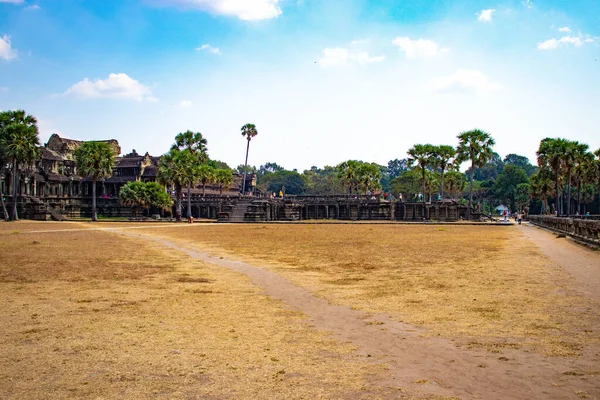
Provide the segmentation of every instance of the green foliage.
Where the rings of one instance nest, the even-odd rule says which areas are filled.
[[[304,194],[306,183],[302,176],[298,172],[294,171],[283,170],[267,174],[263,179],[262,186],[270,193],[274,192],[277,193],[285,186],[285,194],[297,195]]]
[[[342,193],[344,192],[344,188],[338,176],[338,170],[334,167],[326,166],[322,169],[313,166],[310,170],[305,170],[302,175],[306,183],[305,192],[306,194],[317,195],[329,195]]]
[[[444,181],[445,190],[450,194],[451,198],[457,199],[462,192],[464,191],[466,184],[467,179],[465,175],[459,171],[449,171],[445,174]]]
[[[92,141],[82,143],[82,145],[75,150],[74,155],[78,175],[90,178],[94,180],[110,177],[115,163],[115,155],[110,145],[105,142]]]
[[[496,197],[502,201],[506,201],[510,202],[512,211],[516,209],[516,203],[517,185],[529,182],[526,172],[521,168],[513,164],[508,164],[495,182],[493,187],[493,191]],[[529,196],[529,187],[527,191],[527,196]]]
[[[435,146],[428,144],[417,144],[407,151],[408,157],[408,166],[413,167],[420,170],[421,174],[422,185],[421,192],[423,196],[423,201],[425,201],[426,185],[426,169],[431,166],[432,162],[432,155],[435,149]]]
[[[37,121],[35,117],[28,115],[22,110],[0,112],[0,161],[2,165],[0,168],[0,173],[5,167],[8,162],[10,166],[13,179],[12,207],[11,220],[18,220],[17,203],[15,200],[18,194],[18,181],[21,169],[26,168],[32,164],[38,156],[39,152],[38,144],[39,145]],[[5,220],[7,215],[6,211],[3,210]],[[2,203],[4,208],[4,199]]]
[[[530,184],[526,183],[521,183],[517,185],[515,192],[515,201],[517,208],[517,210],[521,211],[529,205],[530,201],[530,195],[531,189]]]
[[[115,155],[110,145],[105,142],[92,141],[85,142],[75,150],[74,154],[77,173],[82,176],[91,178],[92,182],[92,221],[97,221],[96,200],[96,181],[99,179],[110,177],[115,161]]]
[[[258,169],[254,166],[249,165],[246,167],[247,169],[247,174],[250,174],[257,173]],[[241,164],[234,169],[235,173],[242,174],[244,173],[245,167],[245,165]]]
[[[257,184],[261,185],[263,177],[268,174],[276,172],[285,170],[285,169],[276,163],[267,162],[266,164],[260,166],[257,172]]]
[[[419,172],[414,170],[406,170],[397,177],[393,179],[390,184],[392,193],[394,194],[394,196],[401,194],[404,201],[408,201],[412,199],[415,194],[420,193],[421,189],[421,177]]]
[[[231,169],[227,163],[217,160],[208,160],[207,165],[215,169],[226,169],[231,171]]]
[[[389,176],[389,179],[392,180],[397,177],[403,172],[408,170],[409,169],[408,164],[408,160],[406,159],[395,159],[389,161],[387,167],[388,172]]]
[[[473,183],[474,177],[474,169],[477,167],[481,168],[494,156],[493,147],[496,141],[487,133],[478,129],[470,131],[463,132],[458,135],[459,143],[456,150],[456,160],[458,165],[466,161],[471,161],[471,167],[470,172],[469,199],[467,213],[467,218],[470,218],[470,214],[472,206]]]
[[[199,163],[203,164],[208,162],[207,145],[207,141],[200,132],[195,133],[189,130],[187,132],[180,133],[175,136],[175,142],[172,146],[172,149],[181,151],[186,150],[193,154],[197,157]]]
[[[223,187],[227,187],[230,186],[233,181],[233,175],[230,169],[226,168],[228,169],[216,169],[214,173],[214,182],[219,186],[220,194],[222,194],[222,191]]]
[[[354,193],[358,192],[365,193],[368,191],[375,191],[381,189],[381,175],[380,166],[374,163],[366,163],[361,161],[349,160],[339,164],[336,168],[338,172],[338,177],[343,185],[347,187],[349,193]]]
[[[529,177],[533,175],[533,174],[537,172],[538,168],[530,163],[527,157],[511,153],[507,155],[504,159],[504,164],[512,164],[517,166],[521,168],[526,172]]]
[[[172,206],[172,199],[160,184],[155,182],[146,182],[148,183],[134,181],[136,182],[129,182],[121,188],[119,195],[120,200],[123,205],[134,207],[146,208],[154,207],[166,210]]]

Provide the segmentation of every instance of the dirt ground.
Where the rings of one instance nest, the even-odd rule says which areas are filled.
[[[530,237],[525,227],[423,226],[317,225],[231,225],[29,224],[17,234],[1,230],[1,285],[13,283],[10,276],[33,277],[27,285],[39,292],[35,284],[51,277],[35,277],[42,273],[20,260],[5,272],[4,254],[10,247],[17,258],[25,237],[59,237],[63,254],[69,248],[68,241],[95,234],[119,243],[135,243],[135,251],[118,258],[105,252],[107,260],[135,260],[129,265],[141,269],[130,277],[123,277],[122,267],[112,274],[132,284],[128,294],[149,291],[147,281],[161,279],[163,290],[171,291],[188,278],[189,271],[217,274],[218,278],[208,278],[200,287],[222,281],[231,286],[232,276],[248,285],[249,295],[241,298],[226,290],[217,302],[223,306],[213,315],[214,302],[204,306],[205,318],[227,318],[243,330],[250,322],[230,312],[264,298],[287,311],[289,320],[280,321],[283,327],[292,323],[307,336],[305,341],[281,342],[281,352],[301,352],[311,361],[320,354],[333,378],[323,391],[321,370],[309,376],[307,372],[298,372],[314,385],[297,388],[285,381],[270,392],[260,391],[268,381],[258,381],[258,393],[248,381],[242,381],[233,392],[213,383],[216,375],[226,380],[232,373],[216,363],[208,373],[212,379],[176,396],[189,399],[209,394],[215,398],[361,398],[393,398],[414,397],[506,399],[561,398],[595,398],[600,396],[599,313],[591,291],[573,271],[580,269],[571,262],[569,271],[564,264],[568,258],[554,260],[545,254],[543,241]],[[172,315],[172,325],[188,324],[198,334],[211,331],[213,325],[198,326],[198,321],[181,321],[185,314]],[[322,335],[329,350],[305,353],[315,346],[310,335]],[[172,398],[174,393],[132,391],[149,397]],[[596,253],[587,252],[584,257],[591,262],[585,273],[598,276],[593,267]],[[77,274],[76,284],[88,284],[81,274],[93,275],[98,268],[92,267]],[[268,309],[263,306],[254,313],[256,319],[269,321]],[[165,312],[165,296],[152,308],[153,314]],[[225,360],[239,357],[240,348],[230,348]],[[257,350],[255,335],[250,336],[246,349]],[[152,249],[151,265],[138,262]],[[156,253],[179,261],[162,263]],[[12,313],[29,319],[27,313],[13,307]],[[152,324],[139,337],[157,332]],[[297,365],[295,354],[285,373]],[[87,255],[91,243],[79,243]],[[104,330],[121,332],[121,327],[113,325]],[[3,238],[18,238],[5,247]],[[574,254],[587,250],[576,247],[568,250]],[[13,337],[20,332],[10,331],[2,336]],[[99,263],[97,259],[83,262],[92,266]],[[171,388],[174,381],[165,381],[163,386]],[[99,288],[100,299],[106,295],[104,288]],[[107,232],[88,230],[99,226]],[[141,372],[140,383],[148,378]],[[82,321],[82,329],[91,321]],[[162,333],[156,340],[163,343]]]

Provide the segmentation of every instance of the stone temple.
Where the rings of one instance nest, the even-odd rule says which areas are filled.
[[[241,195],[243,175],[234,173],[233,183],[220,192],[219,188],[208,183],[204,189],[199,185],[191,189],[192,217],[212,219],[222,222],[249,222],[290,221],[324,219],[355,220],[419,221],[429,220],[455,221],[466,217],[466,207],[451,201],[409,203],[398,201],[388,201],[372,196],[342,194],[323,196],[286,196],[282,198],[262,197],[256,189],[256,174],[249,174],[246,179],[246,186],[254,195]],[[18,208],[20,217],[39,220],[61,220],[91,217],[92,181],[77,174],[73,152],[84,142],[53,134],[40,150],[40,155],[34,164],[22,171],[18,189]],[[120,157],[121,149],[117,140],[105,140],[113,150],[116,158],[115,166],[111,177],[96,183],[98,214],[105,217],[132,217],[135,210],[120,203],[118,196],[121,186],[133,181],[156,182],[160,156],[143,155],[133,151]],[[9,171],[4,176],[0,175],[0,184],[7,203],[12,203],[12,181]],[[169,218],[174,215],[174,210],[166,211],[148,210],[154,217]],[[472,212],[471,218],[477,220],[481,218],[481,213]],[[173,189],[165,186],[165,190],[173,194]],[[183,217],[186,208],[184,204]]]

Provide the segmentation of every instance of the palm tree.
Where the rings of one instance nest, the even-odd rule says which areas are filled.
[[[465,186],[465,178],[464,174],[459,171],[453,170],[449,170],[445,175],[445,180],[444,184],[450,193],[452,197],[456,198],[456,194],[463,191]]]
[[[447,145],[442,145],[438,146],[435,146],[432,153],[432,162],[435,168],[439,168],[441,176],[440,177],[440,196],[443,200],[444,194],[444,175],[446,170],[453,168],[454,164],[451,160],[455,157],[456,151],[453,146]]]
[[[577,144],[573,169],[573,173],[577,188],[577,210],[580,215],[581,213],[581,192],[584,185],[592,181],[593,177],[594,161],[594,155],[588,151],[589,147],[587,144]]]
[[[189,130],[185,131],[187,132],[180,133],[175,136],[175,143],[171,148],[181,150],[185,149],[189,150],[193,154],[197,154],[199,159],[200,163],[204,164],[204,163],[208,162],[207,145],[207,141],[199,131],[195,133]]]
[[[241,128],[241,135],[247,138],[247,148],[244,169],[243,182],[242,189],[242,193],[245,194],[246,187],[247,166],[248,162],[248,158],[249,148],[250,142],[253,137],[257,136],[258,133],[255,125],[248,123]]]
[[[553,195],[554,191],[553,185],[552,174],[551,170],[547,168],[539,169],[535,174],[530,177],[531,193],[533,197],[538,198],[542,201],[542,214],[547,213],[548,209],[548,197]]]
[[[198,176],[200,181],[202,185],[202,195],[204,198],[205,194],[205,190],[206,184],[213,182],[215,178],[215,169],[207,165],[201,165],[199,168],[198,172]]]
[[[595,169],[594,167],[593,172],[598,181],[598,194],[599,208],[599,212],[598,212],[600,215],[600,149],[598,149],[593,153],[596,157],[595,164]]]
[[[221,197],[222,195],[222,190],[224,186],[230,186],[233,181],[233,176],[231,170],[227,169],[217,169],[214,174],[214,177],[215,183],[219,185],[219,193]]]
[[[110,177],[115,163],[115,155],[110,145],[105,142],[92,141],[90,142],[84,142],[80,147],[75,150],[74,155],[78,174],[92,179],[92,221],[97,221],[96,192],[96,186],[97,180]]]
[[[566,167],[567,185],[567,215],[571,215],[571,198],[572,176],[573,170],[576,166],[580,157],[587,152],[589,147],[587,144],[583,144],[576,141],[565,141],[566,145],[562,156],[564,169]]]
[[[555,194],[556,198],[555,205],[558,214],[562,214],[562,205],[560,201],[560,175],[563,156],[568,142],[564,139],[545,138],[541,141],[537,153],[537,160],[540,170],[545,168],[551,170],[554,175],[555,181]]]
[[[354,160],[349,160],[339,164],[336,168],[338,177],[343,185],[347,185],[349,194],[353,194],[352,193],[354,187],[358,188],[359,171],[360,163]]]
[[[492,158],[493,154],[492,148],[495,143],[494,139],[487,133],[479,129],[463,132],[458,135],[459,143],[456,150],[456,160],[461,163],[469,160],[471,161],[469,195],[469,200],[467,212],[467,219],[470,219],[472,204],[473,184],[475,167],[482,167]]]
[[[407,151],[408,157],[408,166],[417,169],[421,169],[422,181],[422,199],[425,203],[426,193],[426,168],[430,165],[431,161],[431,156],[434,148],[435,147],[429,144],[417,144]]]
[[[9,221],[9,216],[4,199],[3,187],[3,183],[6,179],[6,174],[8,161],[3,154],[1,146],[0,148],[0,177],[3,177],[0,180],[0,201],[3,213],[3,217],[5,221]],[[1,136],[1,131],[0,134]]]
[[[369,163],[362,162],[358,165],[357,172],[357,179],[358,183],[363,191],[365,193],[381,189],[381,183],[380,185],[381,176],[381,172],[378,165]]]
[[[165,185],[170,185],[174,186],[176,194],[175,199],[175,217],[176,221],[181,221],[182,209],[182,183],[180,174],[178,172],[178,158],[180,151],[176,149],[171,149],[168,153],[164,154],[161,158],[158,165],[158,173],[157,177],[160,182]]]
[[[11,218],[13,221],[18,220],[17,202],[20,171],[22,167],[32,164],[37,158],[39,154],[39,145],[37,121],[35,117],[28,115],[22,110],[0,112],[0,147],[2,154],[1,158],[3,158],[11,164],[11,173],[13,180],[12,189],[12,207]]]

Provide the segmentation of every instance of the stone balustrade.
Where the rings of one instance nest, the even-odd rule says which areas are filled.
[[[550,229],[556,232],[565,234],[573,237],[578,240],[600,247],[600,220],[547,216],[537,216],[533,215],[528,217],[531,224]]]

